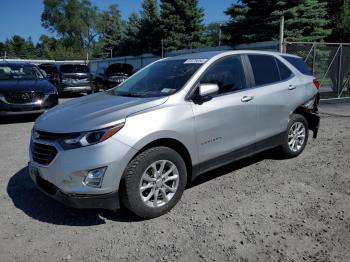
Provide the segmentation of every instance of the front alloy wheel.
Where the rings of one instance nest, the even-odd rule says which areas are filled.
[[[144,218],[150,218],[159,216],[166,213],[172,209],[182,196],[187,182],[187,172],[185,163],[182,157],[174,150],[167,147],[160,146],[148,149],[137,155],[128,165],[124,173],[121,183],[122,200],[124,205],[132,212],[137,215]]]
[[[174,196],[178,188],[179,182],[179,173],[177,167],[171,161],[165,160],[161,160],[153,163],[146,169],[141,178],[140,185],[140,194],[143,201],[147,206],[152,207],[158,207],[162,206],[171,200]]]

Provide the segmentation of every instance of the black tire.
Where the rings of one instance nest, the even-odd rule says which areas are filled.
[[[280,152],[284,158],[292,158],[296,157],[302,153],[306,145],[308,140],[309,132],[308,123],[304,116],[297,114],[293,114],[290,119],[288,125],[288,126],[283,138],[283,142],[279,149]],[[293,151],[290,147],[288,143],[289,142],[289,138],[288,137],[292,127],[295,123],[300,123],[304,126],[305,130],[305,137],[303,142],[299,149],[295,151]]]
[[[96,93],[95,92],[95,87],[93,86],[92,85],[91,90],[87,91],[86,94],[89,95]]]
[[[129,163],[124,172],[121,184],[121,196],[122,202],[126,208],[136,215],[143,218],[152,218],[160,216],[166,213],[172,209],[180,199],[185,189],[187,181],[187,174],[185,162],[177,152],[170,148],[161,146],[148,149],[139,154]],[[151,207],[144,203],[140,195],[140,183],[143,174],[151,164],[160,160],[167,160],[172,162],[178,170],[179,178],[177,189],[172,198],[162,206],[158,207]]]

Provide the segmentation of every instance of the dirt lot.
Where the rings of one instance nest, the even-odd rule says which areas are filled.
[[[186,190],[181,202],[169,213],[159,218],[143,221],[136,218],[124,210],[115,213],[106,211],[81,211],[67,208],[45,196],[35,188],[27,174],[26,164],[28,159],[27,152],[30,130],[33,125],[32,119],[28,118],[11,119],[0,124],[0,261],[7,261],[350,261],[350,117],[343,117],[332,115],[322,115],[322,126],[317,140],[311,140],[303,154],[296,159],[288,160],[279,160],[270,152],[266,152],[204,175],[190,188]]]

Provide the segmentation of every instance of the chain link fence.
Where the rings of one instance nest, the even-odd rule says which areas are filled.
[[[243,50],[258,50],[273,51],[277,51],[278,45],[278,41],[264,41],[266,42],[261,42],[246,44],[242,44],[234,47],[228,46],[224,46],[208,47],[192,49],[175,50],[164,54],[164,57],[169,57],[193,53],[213,51]],[[134,69],[138,70],[151,63],[161,58],[160,56],[149,54],[144,54],[139,56],[131,56],[117,57],[96,59],[89,61],[90,68],[93,73],[97,71],[99,67],[100,68],[105,68],[114,63],[127,63],[133,65]]]
[[[295,54],[305,59],[304,60],[309,66],[313,73],[320,82],[320,90],[321,98],[325,99],[329,99],[350,97],[350,44],[342,43],[315,43],[293,42],[287,42],[283,44],[285,53]]]

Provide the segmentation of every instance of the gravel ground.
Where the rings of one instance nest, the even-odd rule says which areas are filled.
[[[182,199],[171,212],[159,218],[148,220],[140,220],[123,210],[117,212],[85,210],[81,211],[68,208],[50,199],[37,190],[27,175],[26,163],[28,159],[27,152],[30,130],[34,120],[27,117],[4,120],[0,127],[0,261],[350,261],[350,118],[331,115],[323,115],[318,140],[310,140],[303,154],[297,158],[289,160],[280,160],[271,152],[266,152],[211,172],[199,178],[191,187],[186,190]]]

